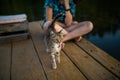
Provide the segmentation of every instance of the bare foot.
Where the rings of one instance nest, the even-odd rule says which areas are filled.
[[[80,37],[75,38],[75,41],[78,42],[82,39],[81,35]]]
[[[62,50],[65,46],[65,43],[63,42],[61,45]]]

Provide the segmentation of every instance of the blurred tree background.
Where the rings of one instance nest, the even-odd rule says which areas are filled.
[[[94,35],[97,32],[99,32],[99,36],[100,34],[101,38],[104,33],[104,31],[108,31],[109,32],[110,30],[110,33],[112,28],[112,32],[115,33],[115,29],[116,31],[118,27],[114,27],[112,26],[120,25],[120,4],[119,6],[120,0],[78,0],[76,7],[76,15],[75,20],[79,21],[83,21],[88,20],[92,21],[95,27],[93,33]],[[0,15],[8,15],[19,14],[23,13],[27,14],[29,22],[30,21],[43,20],[43,14],[44,14],[43,12],[44,0],[0,0]]]

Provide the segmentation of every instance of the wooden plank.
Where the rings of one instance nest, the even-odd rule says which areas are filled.
[[[65,53],[61,52],[61,63],[59,64],[57,69],[55,70],[54,71],[51,67],[50,57],[49,55],[51,54],[47,54],[45,50],[44,42],[43,41],[43,37],[44,37],[40,27],[40,22],[33,22],[31,23],[30,24],[30,32],[33,39],[33,41],[37,50],[39,54],[39,56],[43,65],[45,71],[47,76],[48,80],[86,80],[86,79],[78,69],[79,68],[75,68],[77,67],[71,62],[69,58],[65,55],[63,54]]]
[[[102,50],[91,43],[85,39],[83,39],[83,41],[82,39],[80,43],[77,43],[82,49],[86,51],[89,55],[93,57],[99,62],[112,72],[114,74],[120,78],[120,62],[108,54],[106,53]]]
[[[28,21],[23,21],[25,22],[14,23],[4,24],[0,24],[0,35],[1,33],[12,32],[23,31],[27,31],[28,29]]]
[[[16,42],[13,43],[12,63],[12,67],[11,80],[46,80],[46,77],[45,77],[43,69],[40,62],[39,61],[38,57],[33,45],[31,40],[29,40],[31,39],[27,40]]]
[[[0,44],[0,80],[10,80],[10,76],[11,62],[11,44],[9,43],[7,44]]]
[[[6,42],[17,41],[27,39],[29,36],[28,25],[28,21],[25,21],[21,23],[17,23],[5,24],[0,24],[0,42],[3,42],[1,43]]]
[[[0,43],[3,43],[8,42],[6,43],[13,41],[17,41],[24,40],[29,38],[29,33],[27,32],[25,33],[14,34],[10,35],[0,36]]]
[[[78,68],[83,72],[81,73],[85,73],[83,74],[87,76],[86,77],[90,80],[118,80],[118,78],[111,73],[102,66],[100,65],[102,64],[97,63],[92,57],[87,54],[86,55],[86,51],[85,53],[84,51],[79,48],[81,47],[79,47],[73,43],[72,42],[68,42],[65,47],[64,50],[64,51],[71,59],[74,63],[75,64],[79,67]]]
[[[26,20],[27,19],[27,15],[25,14],[17,14],[15,15],[1,15],[0,18],[0,24],[12,23],[17,22],[22,22]]]

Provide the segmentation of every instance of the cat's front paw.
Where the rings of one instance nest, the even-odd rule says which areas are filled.
[[[57,67],[56,63],[52,63],[52,69],[56,69]]]

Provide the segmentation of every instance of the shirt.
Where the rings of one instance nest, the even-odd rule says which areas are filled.
[[[53,10],[53,14],[52,18],[53,18],[60,13],[66,14],[65,13],[66,10],[64,4],[61,4],[59,0],[45,0],[44,5],[44,22],[46,22],[46,7],[48,6],[52,8]],[[76,6],[74,2],[72,1],[74,0],[69,0],[70,6],[70,11],[73,17],[75,16],[75,8]],[[66,16],[60,18],[57,20],[64,23],[65,17]]]

